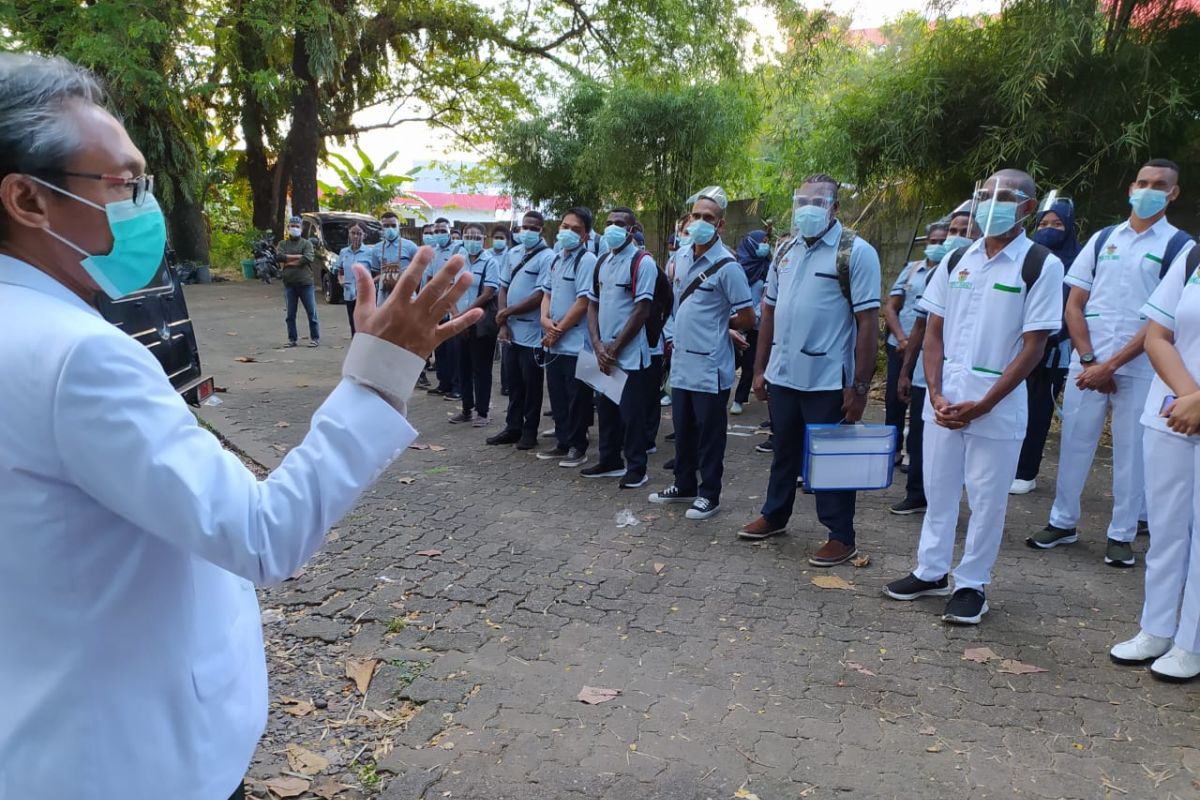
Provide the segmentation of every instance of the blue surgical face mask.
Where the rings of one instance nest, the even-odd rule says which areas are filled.
[[[605,229],[603,236],[603,240],[610,250],[616,250],[623,246],[629,237],[628,231],[624,228],[616,225],[608,225]]]
[[[687,226],[687,231],[695,245],[703,246],[709,244],[716,235],[716,227],[712,224],[704,220],[694,220]]]
[[[300,226],[293,226],[288,229],[289,236],[294,239],[300,239],[302,230]]]
[[[47,228],[47,233],[83,256],[81,266],[105,294],[115,300],[145,287],[155,275],[164,258],[166,242],[166,230],[163,215],[155,197],[148,193],[136,206],[132,199],[112,202],[102,206],[33,176],[35,181],[79,202],[105,213],[113,239],[112,249],[106,254],[90,254],[72,242]]]
[[[1017,213],[1018,203],[1014,201],[985,200],[979,203],[976,212],[975,219],[985,237],[995,237],[1008,233],[1017,225]]]
[[[1060,229],[1051,227],[1046,227],[1036,230],[1033,238],[1035,242],[1049,248],[1054,249],[1059,247],[1065,242],[1067,233],[1064,229]]]
[[[382,235],[385,240],[389,241],[394,241],[399,238],[399,232],[398,228],[390,227],[384,227],[382,230]]]
[[[504,252],[507,248],[507,239],[500,237],[493,239],[492,248],[495,252]]]
[[[685,234],[678,237],[678,245],[680,249],[685,249],[691,247],[693,243],[693,238],[689,235]]]
[[[439,247],[446,247],[450,241],[450,235],[447,231],[443,233],[434,233],[433,235],[434,243]]]
[[[1158,214],[1166,208],[1168,201],[1168,193],[1164,191],[1150,188],[1140,188],[1133,191],[1128,198],[1134,214],[1141,219],[1148,219]]]
[[[520,243],[527,248],[535,247],[541,240],[541,234],[537,231],[522,230],[517,234],[517,238]]]
[[[946,251],[947,253],[969,246],[973,241],[967,237],[963,236],[950,235],[945,241]]]
[[[947,247],[945,243],[928,245],[925,248],[925,256],[928,261],[935,263],[939,263],[945,256],[948,251]]]
[[[828,227],[829,218],[828,209],[815,205],[806,205],[795,209],[793,216],[793,224],[798,234],[804,238],[814,238],[823,234]]]
[[[567,229],[560,229],[556,239],[556,245],[560,245],[564,251],[576,248],[581,242],[581,237],[574,231]]]
[[[766,258],[770,253],[770,245],[765,241],[757,244],[755,252],[758,258]]]
[[[483,240],[465,239],[463,242],[463,246],[467,254],[472,255],[476,255],[482,252],[483,246]]]

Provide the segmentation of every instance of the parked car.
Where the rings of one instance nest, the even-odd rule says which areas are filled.
[[[349,212],[310,212],[302,214],[302,236],[311,240],[314,246],[315,263],[314,272],[326,302],[332,304],[339,304],[343,302],[341,286],[331,271],[339,252],[349,244],[349,228],[357,224],[365,230],[364,243],[371,246],[380,240],[382,227],[376,218],[367,215]]]
[[[117,300],[113,300],[99,293],[98,309],[104,318],[146,346],[157,359],[175,388],[190,405],[198,405],[214,393],[213,378],[203,374],[194,330],[183,295],[174,252],[169,249],[154,278],[147,287]]]

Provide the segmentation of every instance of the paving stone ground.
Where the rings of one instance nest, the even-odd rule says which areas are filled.
[[[511,449],[483,446],[486,430],[445,424],[458,405],[418,393],[409,409],[421,443],[446,449],[409,450],[363,498],[314,561],[294,580],[262,590],[271,677],[272,720],[250,774],[255,796],[266,797],[266,781],[292,773],[312,779],[304,796],[415,798],[718,799],[753,794],[761,798],[1190,798],[1200,796],[1199,690],[1154,682],[1146,670],[1111,665],[1106,648],[1135,631],[1142,594],[1143,569],[1115,570],[1101,563],[1111,455],[1103,448],[1088,486],[1081,544],[1042,554],[1024,547],[1024,536],[1044,524],[1051,502],[1057,440],[1052,440],[1037,492],[1012,500],[985,623],[977,628],[950,628],[940,621],[941,600],[896,603],[880,595],[882,584],[911,570],[921,518],[891,516],[885,507],[902,496],[902,475],[890,490],[860,494],[856,526],[869,566],[813,570],[804,559],[824,539],[810,497],[801,496],[788,535],[754,545],[736,540],[734,530],[758,511],[770,461],[752,450],[757,437],[730,437],[721,515],[701,523],[684,520],[681,508],[649,506],[647,491],[668,484],[669,444],[651,458],[652,486],[629,492]],[[187,288],[206,368],[228,392],[201,414],[236,446],[269,466],[304,436],[308,417],[337,380],[348,333],[344,308],[320,305],[323,347],[283,350],[282,291],[274,285],[229,283]],[[983,647],[1046,672],[1011,675],[1002,661],[964,661],[965,649]],[[365,697],[346,676],[351,660],[379,662]],[[584,686],[619,689],[620,696],[588,706],[575,699]],[[813,577],[839,575],[850,589],[819,589]],[[737,423],[757,424],[765,408],[753,402]],[[614,516],[630,508],[640,524],[618,529]],[[317,770],[297,747],[318,755]]]

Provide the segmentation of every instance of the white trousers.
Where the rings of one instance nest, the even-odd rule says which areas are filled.
[[[1140,420],[1152,379],[1115,375],[1116,394],[1106,395],[1095,391],[1078,389],[1074,382],[1080,371],[1073,369],[1069,375],[1064,395],[1063,420],[1056,494],[1049,520],[1050,524],[1060,528],[1075,528],[1081,515],[1080,499],[1091,467],[1110,404],[1112,409],[1113,467],[1113,511],[1106,537],[1123,542],[1133,542],[1139,519],[1145,508],[1144,495],[1142,446],[1143,430]]]
[[[962,494],[965,483],[970,511],[963,557],[953,574],[955,589],[970,588],[982,590],[990,582],[992,569],[1002,540],[1010,485],[1015,477],[1023,440],[1000,440],[971,435],[970,428],[951,430],[931,422],[924,427],[923,474],[927,507],[921,533],[914,575],[921,580],[936,581],[950,572]]]
[[[1176,645],[1193,653],[1200,652],[1200,536],[1194,535],[1197,522],[1200,518],[1200,437],[1193,436],[1186,439],[1147,428],[1143,436],[1147,478],[1146,490],[1151,538],[1145,561],[1145,597],[1141,621],[1142,630],[1152,635],[1174,639]]]

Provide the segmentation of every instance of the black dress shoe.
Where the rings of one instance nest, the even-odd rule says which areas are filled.
[[[497,445],[514,444],[521,440],[519,432],[515,431],[505,430],[485,440],[487,445]]]
[[[518,441],[516,447],[517,450],[531,450],[537,447],[538,440],[536,436],[527,437],[521,436]]]

